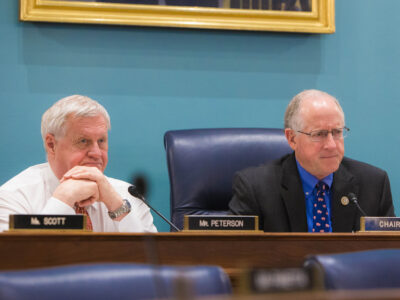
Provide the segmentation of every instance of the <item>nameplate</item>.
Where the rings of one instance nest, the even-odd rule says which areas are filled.
[[[361,217],[360,231],[400,231],[400,218],[398,217]]]
[[[258,231],[258,216],[243,216],[231,215],[227,216],[215,215],[184,215],[184,230],[195,231]]]
[[[9,215],[9,231],[18,230],[85,230],[86,219],[86,215],[48,215],[36,214],[32,215],[24,214]]]
[[[313,282],[312,274],[310,270],[302,268],[271,269],[270,269],[257,268],[244,271],[239,282],[239,291],[243,293],[257,294],[285,292],[294,292],[311,290],[319,288]]]

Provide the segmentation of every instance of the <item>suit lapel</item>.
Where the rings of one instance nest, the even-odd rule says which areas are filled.
[[[281,193],[288,217],[290,230],[294,232],[308,232],[306,212],[305,198],[297,168],[294,154],[289,155],[282,165],[282,170]]]
[[[345,167],[341,164],[338,170],[334,174],[332,189],[331,206],[331,218],[333,231],[338,232],[350,232],[355,230],[355,225],[360,223],[357,219],[359,215],[358,215],[356,207],[351,203],[347,205],[343,205],[341,199],[343,196],[347,196],[351,192],[358,194],[359,187],[355,178]]]

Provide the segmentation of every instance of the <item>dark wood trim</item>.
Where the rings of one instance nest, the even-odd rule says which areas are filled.
[[[400,235],[395,233],[346,233],[340,234],[272,233],[185,233],[127,234],[122,233],[110,234],[100,233],[18,232],[5,232],[0,234],[0,270],[13,270],[71,264],[107,262],[118,263],[128,262],[143,263],[154,263],[178,265],[195,265],[204,264],[221,265],[231,276],[244,267],[265,267],[269,268],[300,267],[307,255],[315,254],[345,252],[384,248],[400,248]]]

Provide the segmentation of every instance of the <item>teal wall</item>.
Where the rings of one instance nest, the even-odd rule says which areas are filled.
[[[346,150],[348,156],[371,163],[389,171],[396,210],[400,214],[400,160],[396,153],[400,146],[399,122],[400,100],[398,95],[400,60],[400,27],[398,23],[399,0],[336,0],[336,33],[331,35],[288,34],[284,33],[219,31],[34,23],[22,23],[18,21],[18,0],[0,0],[0,184],[28,166],[45,161],[40,134],[40,115],[54,102],[64,96],[77,93],[87,95],[98,100],[109,110],[112,120],[112,129],[110,137],[110,161],[106,174],[129,181],[132,173],[141,172],[148,175],[152,189],[149,196],[154,206],[169,216],[169,186],[163,142],[163,132],[172,129],[215,127],[282,127],[282,115],[290,98],[302,89],[315,88],[327,91],[339,98],[347,115],[347,124],[352,133],[346,140]],[[169,228],[156,216],[156,224],[161,232]]]

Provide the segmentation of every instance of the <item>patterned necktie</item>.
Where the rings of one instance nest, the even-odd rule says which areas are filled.
[[[91,231],[93,230],[93,228],[91,220],[85,207],[80,207],[77,205],[75,205],[75,211],[77,214],[81,214],[86,216],[86,224],[85,229]]]
[[[316,192],[313,203],[313,227],[312,232],[330,232],[329,215],[327,210],[326,199],[326,193],[328,189],[327,185],[323,182],[319,182],[316,186]]]

